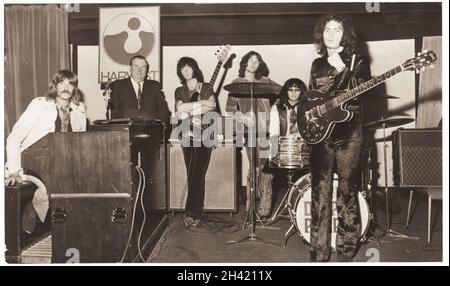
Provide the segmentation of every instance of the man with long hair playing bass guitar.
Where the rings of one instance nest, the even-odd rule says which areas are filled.
[[[360,190],[359,173],[360,157],[362,146],[362,117],[359,99],[349,101],[344,107],[353,114],[344,122],[337,124],[331,132],[328,137],[314,142],[315,138],[308,137],[307,133],[301,134],[304,139],[312,145],[311,161],[312,183],[312,200],[311,243],[310,247],[311,261],[329,261],[331,254],[332,193],[334,173],[337,173],[339,182],[336,203],[339,223],[337,231],[336,245],[337,261],[342,262],[350,262],[356,253],[361,224],[358,196]],[[342,15],[325,15],[320,18],[316,24],[313,35],[313,41],[318,52],[321,57],[314,60],[311,68],[309,90],[319,90],[323,96],[328,96],[331,102],[334,96],[333,91],[351,88],[370,78],[369,62],[356,51],[356,34],[350,20]],[[315,101],[314,95],[321,94],[307,92],[308,101]],[[300,130],[300,117],[306,115],[298,113],[298,122]]]
[[[204,145],[203,143],[199,146],[195,146],[191,143],[187,146],[183,146],[183,152],[187,173],[188,187],[188,191],[185,209],[185,216],[183,220],[185,227],[189,228],[192,226],[197,227],[200,225],[203,214],[205,191],[205,178],[211,156],[212,148]],[[177,74],[183,86],[177,88],[175,92],[175,105],[176,111],[180,116],[184,113],[190,117],[194,114],[196,109],[202,109],[198,112],[203,113],[214,111],[216,107],[216,101],[212,90],[209,90],[209,97],[204,99],[199,98],[202,90],[213,89],[203,82],[203,75],[197,63],[193,58],[187,57],[181,57],[177,64]]]

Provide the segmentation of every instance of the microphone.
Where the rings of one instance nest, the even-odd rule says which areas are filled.
[[[111,97],[110,99],[111,86],[112,82],[109,78],[106,84],[105,89],[103,93],[104,98],[105,97],[106,103],[106,119],[108,120],[112,119],[110,118],[111,116],[110,112],[111,108]],[[105,96],[108,95],[107,99]]]
[[[103,96],[105,96],[107,92],[112,88],[110,87],[112,83],[111,79],[108,79],[107,83],[106,84],[105,89],[103,93]]]

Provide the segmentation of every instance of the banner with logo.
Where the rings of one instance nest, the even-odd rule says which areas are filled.
[[[148,60],[149,64],[148,78],[160,81],[160,6],[153,7],[135,7],[99,8],[99,64],[98,83],[105,83],[109,80],[113,81],[129,77],[130,69],[130,59],[136,55],[142,55]]]

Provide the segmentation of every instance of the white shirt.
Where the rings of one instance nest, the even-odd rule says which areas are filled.
[[[53,99],[43,97],[39,97],[32,100],[23,114],[19,117],[6,141],[6,156],[5,177],[9,177],[9,174],[17,172],[22,170],[21,163],[21,153],[30,146],[49,133],[55,131],[55,122],[58,115],[57,106]],[[86,131],[86,116],[84,103],[80,103],[78,106],[71,102],[70,105],[71,110],[70,115],[70,123],[73,132],[77,132]]]
[[[271,140],[270,141],[270,148],[271,152],[270,159],[273,159],[278,153],[278,144],[280,133],[280,118],[277,106],[275,103],[271,108],[270,113],[270,117],[269,132]],[[286,132],[287,132],[285,136],[291,136],[300,137],[299,131],[295,133],[297,134],[290,134],[290,127],[291,123],[289,119],[291,114],[291,109],[286,108],[287,113],[286,115],[287,121]],[[294,106],[297,113],[297,110],[298,106]]]
[[[269,132],[271,137],[274,136],[279,136],[280,134],[280,119],[278,109],[275,103],[271,108],[270,113],[270,117]],[[291,123],[289,119],[291,114],[291,110],[287,108],[287,112],[286,116],[287,120],[287,132],[286,136],[289,136],[294,134],[290,134],[290,127]],[[296,132],[295,136],[300,136],[299,132]],[[297,110],[298,106],[294,106],[297,113]]]

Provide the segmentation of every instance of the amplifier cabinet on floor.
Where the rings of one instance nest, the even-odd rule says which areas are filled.
[[[393,136],[394,140],[394,181],[396,186],[402,187],[415,188],[438,187],[442,186],[442,129],[398,129]]]
[[[210,162],[206,175],[204,209],[205,211],[230,212],[235,212],[237,208],[236,183],[236,153],[235,144],[231,143],[227,143],[223,145],[220,145],[212,151]],[[187,188],[187,176],[181,144],[178,142],[172,142],[169,148],[170,158],[170,183],[169,206],[169,210],[173,211],[180,210],[184,210],[188,191]]]
[[[32,201],[36,186],[31,183],[25,182],[23,183],[5,187],[5,244],[6,246],[5,259],[7,263],[18,263],[22,262],[22,251],[38,242],[41,239],[50,233],[50,224],[48,219],[43,224],[39,224],[31,235],[22,231],[22,216],[25,206]]]
[[[88,132],[74,133],[50,133],[23,153],[24,171],[41,177],[50,196],[50,203],[52,227],[52,261],[59,263],[70,261],[77,262],[97,262],[142,261],[141,257],[148,257],[168,223],[166,212],[166,145],[163,124],[157,121],[151,122],[130,122],[126,124],[103,124],[90,126]]]

